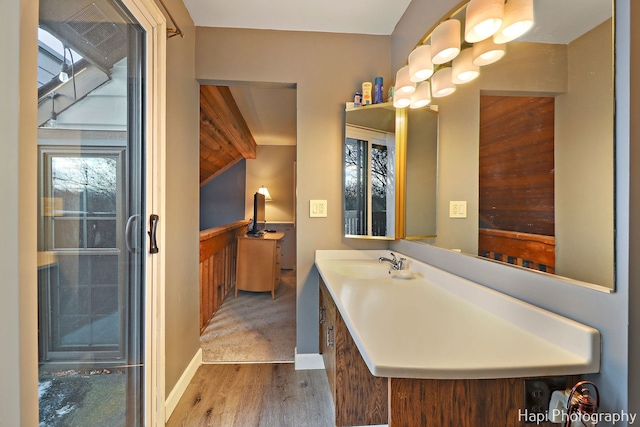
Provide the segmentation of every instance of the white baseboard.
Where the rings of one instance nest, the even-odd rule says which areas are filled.
[[[304,354],[297,354],[297,347],[295,350],[295,370],[308,370],[325,369],[323,360],[322,355],[318,353]]]
[[[196,353],[165,401],[165,423],[167,422],[178,403],[194,376],[197,370],[202,363],[202,349],[200,348]]]

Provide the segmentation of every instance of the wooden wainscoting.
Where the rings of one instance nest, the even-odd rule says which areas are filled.
[[[478,255],[488,258],[545,272],[555,274],[555,240],[554,236],[549,236],[517,232],[479,228]]]
[[[222,226],[200,231],[200,329],[201,333],[226,297],[232,290],[235,282],[237,250],[237,238],[245,233],[248,221],[244,220]]]

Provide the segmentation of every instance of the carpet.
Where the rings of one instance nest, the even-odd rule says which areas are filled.
[[[275,300],[272,300],[270,292],[258,292],[238,291],[238,297],[234,298],[233,292],[227,297],[207,326],[200,338],[204,363],[242,363],[293,362],[296,337],[295,323],[296,309],[296,270],[283,270],[280,282],[275,294]]]

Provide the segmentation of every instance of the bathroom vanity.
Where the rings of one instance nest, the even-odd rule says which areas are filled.
[[[563,387],[573,386],[581,374],[598,373],[600,362],[600,335],[597,330],[497,292],[413,259],[407,259],[409,272],[390,272],[388,264],[377,262],[380,256],[389,257],[389,251],[316,251],[316,265],[320,274],[320,347],[334,400],[337,426],[387,425],[394,426],[525,426],[523,415],[525,411],[524,383],[527,378],[558,377],[565,381]]]

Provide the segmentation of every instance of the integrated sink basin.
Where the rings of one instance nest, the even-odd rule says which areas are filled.
[[[386,264],[382,264],[377,261],[362,261],[358,260],[356,261],[338,261],[335,266],[335,271],[341,275],[359,279],[384,279],[390,277],[390,269]]]

